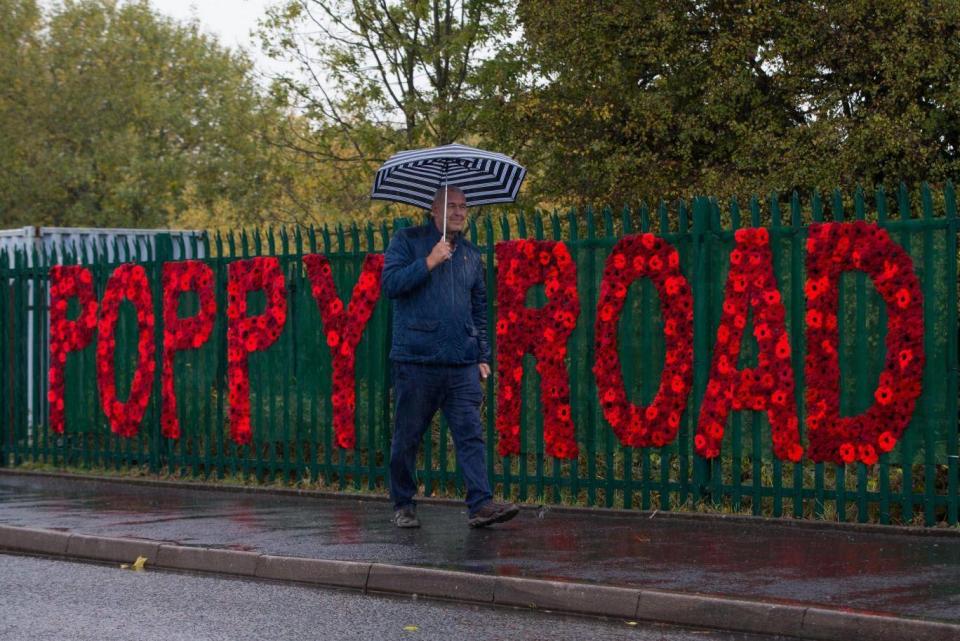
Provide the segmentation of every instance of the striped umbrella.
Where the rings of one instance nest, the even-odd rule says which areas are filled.
[[[371,198],[405,203],[430,210],[435,193],[440,188],[448,185],[458,187],[464,194],[468,206],[475,206],[511,202],[515,200],[527,170],[508,156],[459,144],[450,144],[438,147],[400,152],[391,157],[377,172]]]

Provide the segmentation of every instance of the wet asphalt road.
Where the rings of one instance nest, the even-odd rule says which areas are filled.
[[[0,556],[0,641],[199,641],[219,639],[232,641],[297,640],[506,641],[545,639],[552,641],[774,641],[779,638],[641,624],[630,626],[626,622],[564,616],[514,609],[416,600],[260,582],[152,571],[134,572],[112,567],[35,558]]]
[[[67,479],[0,475],[0,523],[118,537],[144,538],[180,544],[257,551],[281,555],[419,565],[491,574],[574,580],[841,607],[960,622],[960,536],[917,536],[781,526],[775,524],[711,521],[546,512],[541,518],[527,510],[512,522],[486,530],[468,530],[463,508],[434,505],[421,506],[422,530],[399,531],[389,523],[390,510],[387,502],[193,490]]]

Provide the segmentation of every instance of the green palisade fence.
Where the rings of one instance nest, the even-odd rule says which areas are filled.
[[[566,240],[577,265],[582,313],[568,345],[570,385],[581,453],[577,460],[563,462],[544,456],[538,380],[531,355],[525,358],[521,433],[524,455],[505,459],[495,457],[494,380],[488,381],[483,412],[493,482],[499,494],[520,500],[653,510],[701,509],[703,505],[752,514],[888,523],[958,524],[958,431],[957,206],[953,187],[887,194],[813,197],[802,207],[799,197],[725,205],[703,198],[673,207],[504,215],[482,212],[471,224],[467,235],[486,256],[491,342],[496,315],[493,243],[503,239],[530,238]],[[348,452],[332,446],[331,361],[301,257],[318,251],[330,258],[339,294],[349,296],[366,253],[383,251],[393,232],[407,220],[363,227],[255,231],[205,238],[159,237],[155,248],[59,247],[52,253],[0,253],[0,398],[2,465],[39,465],[142,470],[188,476],[305,480],[344,490],[382,490],[386,481],[392,411],[388,354],[391,310],[386,298],[379,303],[357,350],[357,449]],[[734,236],[737,228],[763,226],[770,231],[775,270],[786,309],[802,423],[804,408],[804,262],[807,225],[813,221],[878,221],[911,256],[924,291],[926,366],[923,391],[910,427],[895,449],[874,466],[782,462],[773,457],[766,416],[756,412],[733,412],[720,457],[708,462],[693,454],[694,423],[706,385]],[[182,255],[203,256],[215,273],[218,312],[214,331],[205,346],[175,355],[175,379],[183,436],[176,442],[160,436],[159,379],[138,436],[128,440],[111,434],[96,391],[94,344],[68,358],[66,369],[66,431],[60,436],[47,430],[48,267],[55,263],[84,263],[93,270],[98,299],[115,265],[131,260],[144,264],[151,279],[158,326],[157,373],[162,345],[160,272],[163,261]],[[678,438],[666,447],[634,450],[621,446],[601,415],[592,372],[594,317],[605,260],[621,235],[653,230],[675,245],[694,293],[694,388]],[[286,278],[289,305],[286,327],[273,347],[250,355],[253,444],[239,447],[230,440],[226,420],[226,266],[234,259],[258,255],[277,255]],[[851,271],[841,280],[841,414],[854,415],[869,407],[884,360],[885,310],[868,277]],[[662,319],[657,292],[647,280],[632,284],[620,323],[621,360],[628,393],[632,401],[646,404],[654,397],[663,363]],[[422,453],[420,476],[426,495],[454,496],[462,492],[449,431],[438,417]],[[123,303],[117,333],[118,397],[126,398],[136,359],[136,319],[131,304]],[[744,335],[740,367],[756,363],[756,345],[749,330]],[[182,296],[180,316],[192,315],[198,303],[193,293]],[[534,288],[527,300],[532,307],[545,303],[543,288]],[[249,314],[262,310],[263,298],[253,295]]]

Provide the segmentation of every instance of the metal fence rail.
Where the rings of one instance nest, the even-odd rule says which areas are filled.
[[[888,523],[958,524],[958,435],[957,210],[953,187],[898,192],[892,199],[879,190],[869,203],[860,191],[846,200],[837,191],[826,206],[816,194],[804,208],[798,197],[722,207],[707,198],[669,208],[506,216],[482,215],[470,224],[468,236],[486,255],[491,342],[496,336],[494,242],[515,237],[566,240],[576,263],[582,313],[568,344],[570,385],[580,456],[566,463],[544,456],[538,380],[532,357],[526,356],[521,421],[522,456],[495,457],[494,384],[488,380],[484,412],[492,479],[498,493],[521,500],[663,510],[700,509],[704,505],[768,515]],[[400,220],[389,226],[255,231],[201,239],[168,238],[153,248],[102,247],[0,256],[0,417],[0,463],[144,469],[199,476],[254,475],[259,479],[308,479],[346,490],[377,490],[385,485],[392,413],[388,359],[390,310],[385,298],[380,301],[357,349],[357,448],[347,452],[332,445],[331,360],[301,257],[320,252],[329,257],[339,293],[348,298],[366,253],[382,251]],[[769,230],[776,274],[786,310],[802,425],[804,406],[804,257],[807,226],[811,221],[864,219],[879,222],[910,255],[923,288],[926,360],[923,391],[911,424],[895,449],[873,466],[782,462],[773,456],[765,414],[734,411],[718,458],[708,462],[693,453],[693,438],[721,309],[734,229],[763,226]],[[158,324],[162,322],[160,279],[162,263],[175,255],[203,256],[215,274],[218,314],[212,337],[202,348],[176,354],[176,388],[183,434],[177,442],[160,436],[159,378],[138,435],[130,440],[112,434],[98,401],[94,344],[66,359],[66,429],[62,436],[47,430],[48,267],[56,262],[89,264],[99,298],[115,265],[133,260],[144,265],[149,274]],[[605,259],[620,236],[653,230],[675,245],[694,294],[694,388],[677,440],[665,447],[634,450],[621,446],[601,415],[592,372],[594,317]],[[287,281],[289,313],[281,338],[266,351],[250,354],[253,443],[237,447],[226,428],[226,267],[234,259],[259,255],[277,255]],[[885,309],[869,278],[858,272],[843,275],[840,294],[841,414],[855,415],[870,405],[884,359]],[[633,402],[648,403],[655,393],[663,363],[662,322],[656,290],[645,279],[631,286],[620,324],[621,360],[628,394]],[[462,490],[446,425],[437,419],[422,454],[420,475],[426,494],[454,495]],[[118,396],[125,399],[136,362],[137,319],[130,304],[122,304],[116,347]],[[756,344],[745,331],[741,367],[756,362]],[[197,302],[189,293],[182,299],[180,316],[195,313]],[[545,303],[543,290],[533,289],[527,303],[533,307]],[[252,296],[251,315],[265,303]]]

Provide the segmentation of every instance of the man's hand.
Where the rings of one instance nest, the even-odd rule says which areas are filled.
[[[486,380],[490,376],[491,372],[491,369],[488,363],[480,363],[479,366],[480,375],[482,380]]]
[[[434,247],[426,259],[426,263],[429,270],[433,270],[438,265],[450,259],[453,253],[453,249],[450,243],[441,238],[441,239]]]

